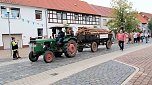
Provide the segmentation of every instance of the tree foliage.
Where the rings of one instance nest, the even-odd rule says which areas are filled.
[[[148,27],[152,32],[152,19],[150,19],[150,21],[148,23]]]
[[[120,30],[120,26],[121,27],[125,28],[122,30],[129,32],[133,31],[138,26],[139,22],[137,18],[137,15],[138,13],[132,9],[132,3],[127,1],[128,0],[112,0],[111,5],[113,9],[112,16],[113,14],[113,19],[108,22],[107,24],[110,29],[111,27],[111,30]]]

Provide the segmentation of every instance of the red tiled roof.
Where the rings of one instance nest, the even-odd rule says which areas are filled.
[[[49,8],[49,3],[47,3],[47,0],[0,0],[0,3],[4,3],[13,4],[20,5],[29,6],[36,7],[45,8]]]
[[[138,20],[142,23],[148,23],[148,22],[142,15],[138,14],[137,19],[138,17]]]
[[[104,17],[112,17],[112,8],[105,7],[101,6],[91,5],[91,7],[95,10],[96,10],[97,13]]]
[[[0,3],[4,3],[15,4],[27,6],[37,7],[51,9],[61,10],[75,12],[90,14],[94,14],[97,15],[97,12],[91,8],[89,4],[86,2],[78,0],[0,0]]]
[[[150,19],[152,18],[152,14],[143,12],[140,13],[140,14],[145,16]]]

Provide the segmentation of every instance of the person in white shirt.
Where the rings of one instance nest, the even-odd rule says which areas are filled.
[[[133,34],[134,39],[134,43],[137,43],[137,32],[134,32],[134,36]]]

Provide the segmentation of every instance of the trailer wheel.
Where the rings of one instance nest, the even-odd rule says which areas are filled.
[[[91,45],[91,50],[92,52],[96,52],[98,48],[98,46],[97,42],[92,42]]]
[[[75,40],[70,40],[65,44],[64,49],[64,53],[66,57],[70,58],[75,57],[77,50],[77,44]]]
[[[29,54],[29,60],[33,62],[36,62],[38,60],[39,56],[39,55],[34,54],[34,52],[32,50]]]
[[[83,48],[78,48],[78,52],[83,52]]]
[[[55,57],[53,52],[51,51],[46,51],[43,58],[46,63],[49,63],[53,61]]]
[[[106,43],[106,48],[109,49],[110,49],[112,45],[112,41],[110,40],[109,39]]]

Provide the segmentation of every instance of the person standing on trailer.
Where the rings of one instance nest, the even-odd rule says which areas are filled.
[[[124,51],[123,50],[124,48],[125,36],[125,35],[121,29],[120,31],[116,36],[117,41],[118,39],[118,44],[120,48],[120,50]]]

